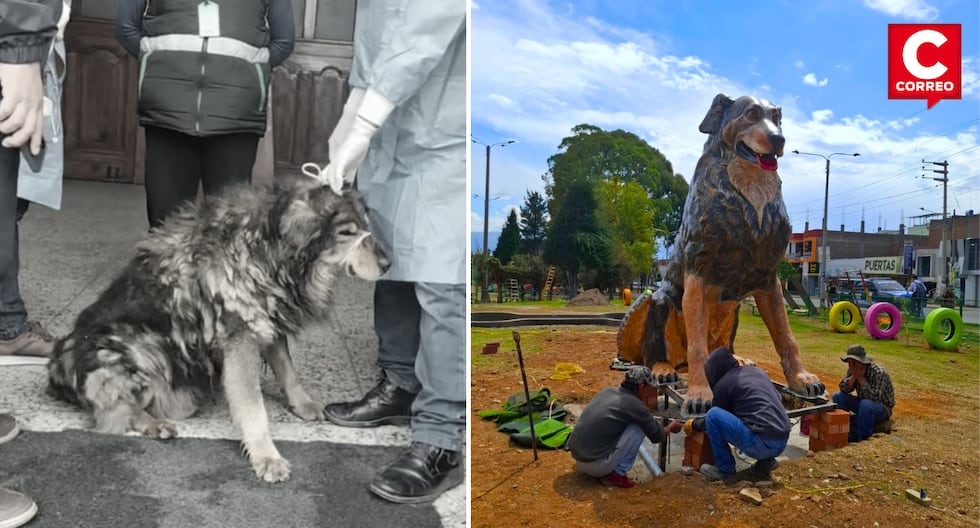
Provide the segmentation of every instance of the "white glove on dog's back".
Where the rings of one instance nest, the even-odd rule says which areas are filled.
[[[330,162],[323,172],[323,178],[338,195],[344,185],[355,181],[357,170],[366,157],[371,139],[390,114],[394,107],[393,103],[376,91],[370,88],[365,91],[347,130],[342,130],[341,125],[347,127],[343,115],[328,143],[330,147]],[[349,113],[345,105],[344,115]]]

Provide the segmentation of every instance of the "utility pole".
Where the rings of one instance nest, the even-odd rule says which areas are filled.
[[[939,181],[943,183],[943,201],[942,224],[942,236],[940,248],[940,252],[942,257],[942,277],[940,282],[941,288],[940,294],[944,293],[946,288],[949,286],[947,282],[949,273],[948,264],[946,237],[947,223],[947,198],[948,176],[948,161],[938,162],[927,162],[923,159],[922,161],[924,170],[926,162],[943,168],[940,170],[933,169],[932,172],[941,174],[942,178],[933,177],[933,181]]]

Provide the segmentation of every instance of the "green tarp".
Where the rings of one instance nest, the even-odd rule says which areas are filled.
[[[543,388],[531,395],[531,407],[535,433],[539,446],[560,449],[564,447],[572,428],[562,422],[568,414],[560,403],[554,399],[549,389]],[[477,415],[484,419],[498,423],[498,431],[509,434],[511,441],[521,446],[531,447],[532,441],[525,394],[521,392],[510,396],[500,409],[478,411]]]

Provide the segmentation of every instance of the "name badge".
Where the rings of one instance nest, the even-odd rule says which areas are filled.
[[[199,36],[204,37],[220,37],[220,32],[219,5],[213,1],[206,1],[198,5]]]

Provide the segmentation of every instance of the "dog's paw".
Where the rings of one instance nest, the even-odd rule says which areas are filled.
[[[713,395],[710,389],[706,387],[690,387],[682,404],[682,411],[688,415],[695,416],[705,415],[712,406],[712,401]]]
[[[659,384],[671,383],[679,381],[680,378],[677,372],[669,362],[658,362],[650,367],[654,380]]]
[[[146,434],[149,436],[163,440],[170,439],[177,437],[177,429],[176,425],[168,421],[160,420],[151,426]]]
[[[300,418],[305,421],[321,421],[325,420],[324,410],[325,408],[325,404],[310,400],[296,405],[291,405],[290,408],[291,412]]]
[[[267,482],[274,483],[283,482],[289,479],[290,475],[290,464],[286,459],[282,458],[265,457],[263,458],[258,458],[252,461],[253,468],[257,476],[261,479]]]
[[[141,435],[148,437],[163,440],[171,439],[177,437],[177,428],[174,423],[164,420],[154,420],[136,424],[135,428]]]
[[[804,371],[792,376],[787,376],[788,386],[790,390],[807,397],[820,397],[826,395],[826,386],[820,381],[818,377],[808,372]]]

